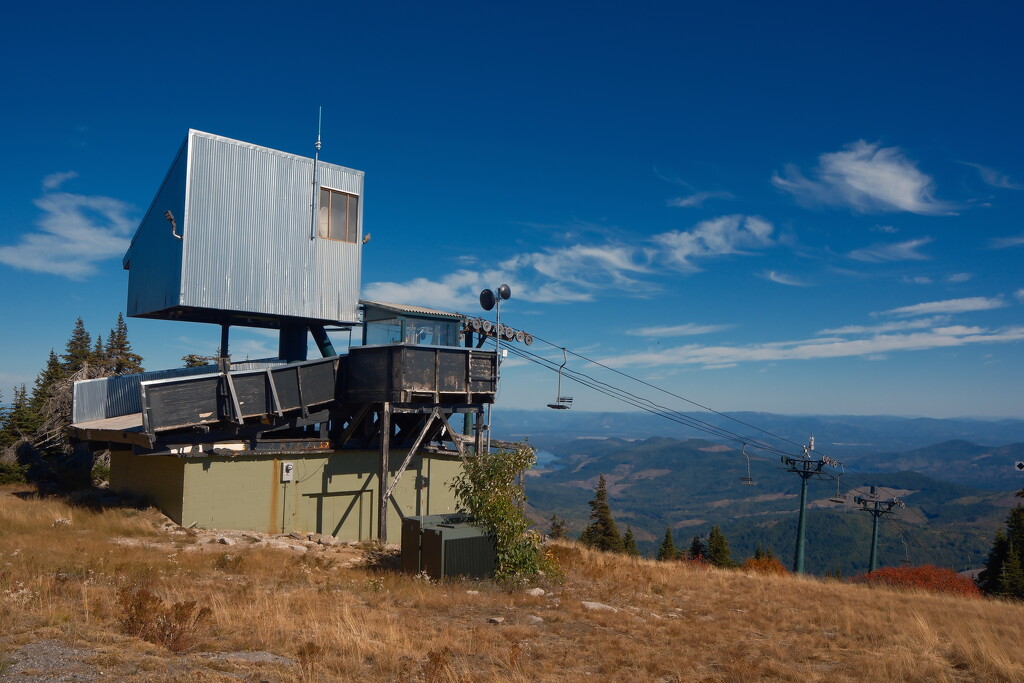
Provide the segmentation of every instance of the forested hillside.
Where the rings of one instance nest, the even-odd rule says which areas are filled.
[[[791,561],[795,538],[800,479],[782,468],[780,461],[752,455],[750,473],[756,484],[748,487],[739,481],[748,474],[742,450],[698,439],[683,441],[661,437],[632,442],[616,439],[582,439],[557,448],[554,467],[532,473],[526,484],[531,513],[539,523],[555,514],[569,521],[570,536],[583,529],[598,476],[605,474],[611,509],[621,528],[632,526],[641,552],[652,553],[667,527],[672,529],[678,546],[685,547],[694,535],[706,536],[714,524],[727,535],[735,560],[752,555],[758,545],[772,548],[787,565]],[[960,570],[982,566],[995,533],[1016,501],[1012,493],[999,493],[942,481],[916,473],[860,473],[845,473],[837,486],[848,502],[838,504],[828,500],[837,494],[836,482],[812,480],[809,484],[807,546],[807,569],[813,573],[859,573],[867,570],[872,519],[853,504],[853,497],[867,493],[874,483],[882,496],[898,496],[908,506],[882,523],[879,542],[880,562],[885,565],[932,563]]]

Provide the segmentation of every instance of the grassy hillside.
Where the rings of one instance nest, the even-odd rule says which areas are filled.
[[[669,526],[678,545],[686,544],[695,535],[706,535],[712,525],[719,525],[728,538],[735,558],[750,556],[758,543],[771,548],[788,563],[793,553],[800,481],[775,459],[750,458],[754,486],[741,485],[740,478],[746,474],[746,462],[739,449],[698,439],[653,438],[644,440],[586,439],[575,441],[558,449],[558,468],[534,472],[526,484],[533,517],[540,522],[554,513],[570,521],[570,530],[577,532],[587,523],[588,503],[599,475],[606,475],[612,510],[621,527],[632,525],[643,551],[651,552]],[[840,481],[841,491],[849,496],[845,506],[827,500],[836,494],[836,483],[812,480],[809,484],[807,568],[813,573],[841,571],[844,575],[867,571],[871,518],[853,505],[853,496],[866,494],[871,482],[884,486],[883,495],[898,495],[908,506],[883,524],[880,535],[880,557],[883,564],[931,563],[959,570],[977,566],[984,561],[994,534],[1017,499],[1010,495],[937,480],[913,472],[848,474]]]
[[[595,680],[725,681],[761,680],[818,681],[902,680],[941,681],[1024,679],[1024,656],[1018,641],[1024,626],[1024,608],[1020,604],[898,591],[810,579],[703,569],[591,552],[568,543],[548,546],[564,568],[565,581],[544,586],[543,594],[503,590],[487,582],[429,582],[386,569],[378,554],[345,547],[278,548],[264,544],[279,540],[238,537],[234,546],[206,542],[214,537],[175,528],[153,511],[117,509],[96,512],[0,491],[0,624],[0,678],[34,681],[58,668],[80,680],[180,681],[282,680],[481,681],[572,681]],[[129,634],[139,599],[118,599],[119,588],[145,585],[154,597],[134,617],[136,622],[149,619],[168,631],[181,621],[182,604],[211,612],[189,629],[180,654]]]

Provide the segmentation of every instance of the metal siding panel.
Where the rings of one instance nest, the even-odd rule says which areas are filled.
[[[136,232],[125,258],[129,266],[128,297],[126,311],[128,316],[135,317],[148,314],[179,305],[183,251],[183,242],[172,235],[171,227],[163,213],[169,209],[176,219],[179,235],[185,224],[185,200],[187,177],[188,141],[181,148]]]
[[[182,304],[188,306],[269,315],[352,322],[356,320],[360,271],[361,245],[314,238],[312,219],[312,160],[193,131],[191,137],[187,247],[184,266]],[[357,171],[321,162],[317,170],[321,185],[359,195],[361,216],[363,175]]]

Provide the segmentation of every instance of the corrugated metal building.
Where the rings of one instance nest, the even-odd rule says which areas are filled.
[[[129,271],[128,316],[279,328],[284,320],[295,319],[323,323],[357,323],[360,280],[364,173],[359,171],[191,129],[134,237],[122,264]]]

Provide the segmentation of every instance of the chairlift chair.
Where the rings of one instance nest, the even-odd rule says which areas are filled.
[[[742,476],[739,481],[741,485],[747,485],[752,486],[757,484],[751,476],[750,461],[750,456],[745,452],[746,444],[743,444],[742,453],[746,460],[746,476]]]
[[[563,369],[567,363],[567,355],[566,350],[563,346],[563,363],[559,366],[558,373],[558,381],[556,393],[556,398],[554,402],[547,404],[547,407],[558,410],[566,410],[571,408],[573,400],[572,397],[561,395],[561,382]]]

